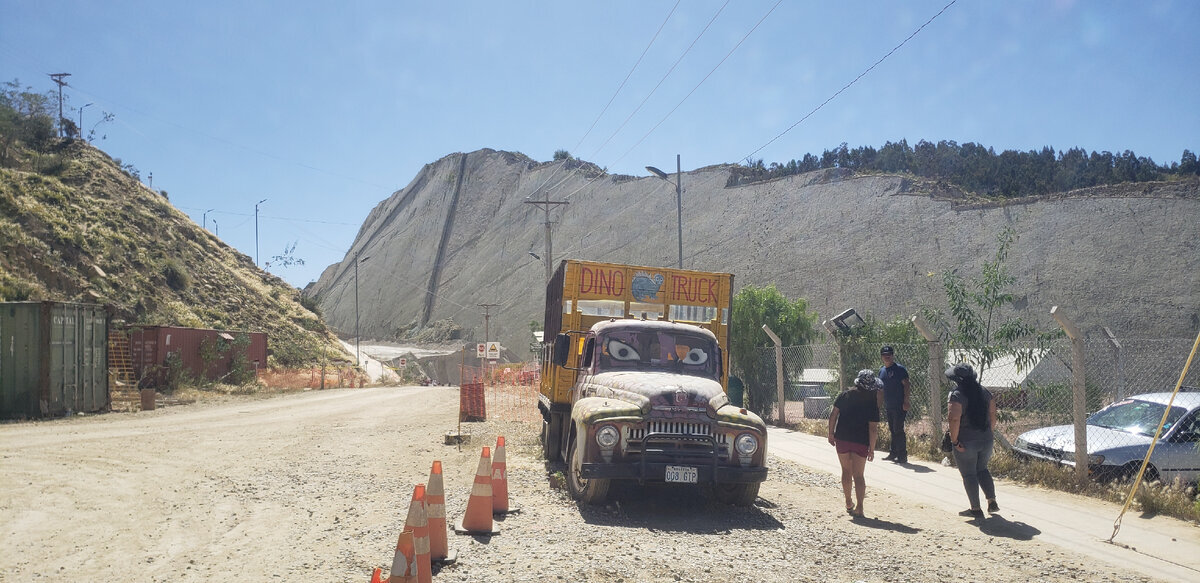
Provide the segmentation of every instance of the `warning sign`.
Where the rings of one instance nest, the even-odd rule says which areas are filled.
[[[404,367],[406,367],[407,363],[407,359],[405,358],[400,358],[399,362],[399,366],[403,368]]]
[[[490,360],[498,360],[500,357],[500,352],[501,348],[499,342],[492,341],[487,343],[486,352],[486,358]]]
[[[485,357],[487,349],[487,345],[484,343],[477,343],[477,355],[476,357],[481,359]]]

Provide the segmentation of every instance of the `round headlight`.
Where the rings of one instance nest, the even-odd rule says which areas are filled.
[[[606,425],[598,430],[596,434],[596,442],[603,448],[612,448],[619,442],[619,432],[614,426]]]
[[[742,434],[735,440],[735,447],[739,454],[744,455],[750,455],[756,452],[759,446],[757,438],[751,434]]]

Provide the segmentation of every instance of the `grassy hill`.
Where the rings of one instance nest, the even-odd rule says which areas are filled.
[[[301,304],[299,290],[254,265],[253,260],[224,243],[170,204],[165,194],[149,189],[105,153],[80,140],[65,140],[37,151],[12,144],[0,169],[0,301],[49,300],[109,304],[119,317],[131,323],[261,331],[268,332],[273,364],[296,367],[319,359],[323,346],[339,356],[343,352],[319,315]]]

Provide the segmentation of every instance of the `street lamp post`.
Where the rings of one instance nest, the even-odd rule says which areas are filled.
[[[359,252],[355,253],[355,275],[354,279],[355,291],[355,317],[356,327],[355,331],[356,335],[356,366],[362,366],[361,359],[359,317],[358,275],[358,271],[359,264],[368,260],[370,256],[359,258]]]
[[[79,108],[79,127],[78,129],[81,139],[84,137],[82,132],[83,130],[83,110],[87,107],[92,105],[95,103],[87,103]]]
[[[219,239],[219,226],[218,222],[214,217],[214,222],[215,234],[218,239]]]
[[[259,206],[268,199],[264,199],[259,201],[255,205],[255,245],[256,253],[255,257],[256,265],[259,264],[259,240],[258,217]]]
[[[681,166],[680,155],[677,153],[677,170],[675,183],[677,198],[677,215],[678,237],[678,268],[683,269],[682,223],[682,205],[681,201],[682,197],[681,178]],[[645,166],[646,169],[664,181],[671,182],[667,174],[653,166]]]
[[[206,229],[206,217],[207,213],[212,212],[216,209],[207,209],[202,215],[202,228]],[[214,218],[214,224],[216,224],[216,220]]]

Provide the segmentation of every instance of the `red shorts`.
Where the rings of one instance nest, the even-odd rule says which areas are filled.
[[[867,445],[843,440],[836,440],[836,450],[837,454],[852,453],[864,458],[868,457],[869,449]]]

